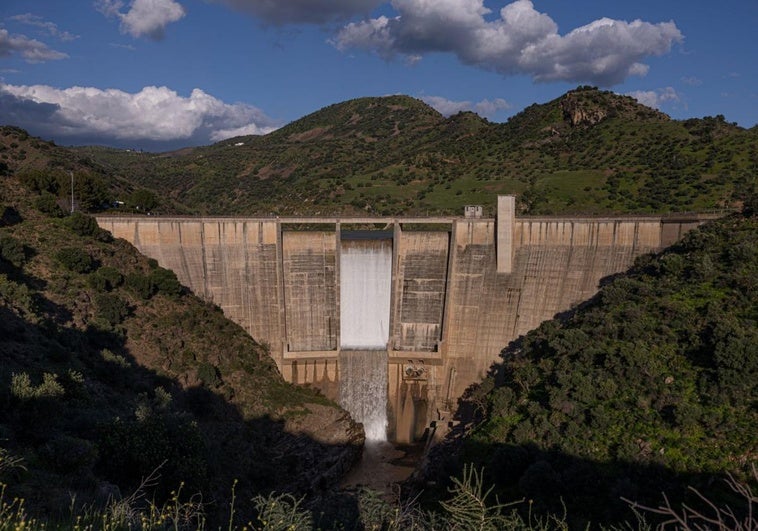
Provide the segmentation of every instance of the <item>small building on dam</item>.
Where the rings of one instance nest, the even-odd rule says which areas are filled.
[[[700,216],[600,218],[515,217],[515,198],[499,196],[496,220],[479,216],[419,218],[251,218],[97,217],[100,226],[176,273],[180,281],[201,297],[220,306],[228,317],[243,326],[256,340],[267,343],[284,378],[294,383],[312,385],[348,409],[365,427],[368,437],[407,442],[420,438],[431,422],[447,416],[467,387],[484,377],[504,347],[514,339],[597,293],[602,278],[627,270],[637,256],[666,248],[704,220]]]

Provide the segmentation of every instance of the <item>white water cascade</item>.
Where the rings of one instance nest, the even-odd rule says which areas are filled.
[[[392,241],[384,239],[368,239],[346,240],[341,241],[340,264],[340,403],[358,422],[363,423],[367,441],[386,441],[388,375],[387,375],[390,305],[392,262]]]
[[[367,441],[384,441],[388,438],[386,434],[387,424],[387,374],[388,360],[387,351],[344,351],[340,352],[340,405],[347,410],[356,421],[363,424]]]
[[[386,349],[389,338],[389,329],[392,257],[391,240],[343,240],[341,244],[340,264],[340,341],[342,349],[366,350],[373,349]]]

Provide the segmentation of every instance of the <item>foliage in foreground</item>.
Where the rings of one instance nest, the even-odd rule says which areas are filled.
[[[352,519],[326,519],[323,505],[307,506],[304,499],[287,494],[258,495],[250,501],[255,517],[244,523],[239,521],[233,485],[225,526],[228,530],[249,529],[264,531],[308,531],[314,529],[357,529],[391,531],[530,531],[567,530],[571,528],[565,513],[539,516],[532,515],[530,501],[526,512],[517,509],[525,504],[523,500],[504,504],[492,495],[493,486],[485,490],[482,471],[465,466],[461,478],[452,478],[453,484],[445,501],[441,501],[436,511],[422,510],[414,500],[402,504],[388,502],[372,491],[362,491],[353,495],[357,510]],[[109,501],[105,508],[78,507],[73,499],[68,519],[55,522],[35,518],[26,511],[23,500],[5,500],[5,486],[0,486],[0,531],[22,529],[32,531],[47,529],[98,530],[111,531],[122,530],[209,529],[213,527],[206,518],[202,496],[184,496],[181,487],[161,506],[145,497],[146,489],[154,485],[157,476],[150,476],[127,498]],[[645,517],[650,516],[659,520],[658,529],[671,525],[680,530],[748,531],[758,528],[758,498],[749,485],[730,476],[726,483],[737,497],[738,506],[719,505],[698,491],[699,503],[692,505],[673,506],[664,494],[662,504],[656,507],[648,507],[626,500],[635,511],[635,519],[603,528],[609,530],[651,530],[652,526]],[[752,479],[758,482],[758,469],[752,468]],[[0,472],[2,468],[4,454],[0,453]]]

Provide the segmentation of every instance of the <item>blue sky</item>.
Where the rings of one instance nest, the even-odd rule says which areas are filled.
[[[191,145],[202,145],[240,134],[263,134],[328,105],[357,97],[405,94],[422,99],[446,115],[469,109],[497,123],[534,103],[544,103],[583,83],[631,95],[677,119],[722,114],[727,120],[749,128],[758,122],[758,61],[755,57],[758,0],[643,0],[610,2],[599,0],[518,0],[511,2],[481,0],[142,0],[0,0],[0,124],[14,124],[61,145],[98,144],[158,151]]]

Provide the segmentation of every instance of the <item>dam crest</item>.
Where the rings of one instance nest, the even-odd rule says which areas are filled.
[[[312,385],[337,402],[362,404],[352,414],[378,439],[384,423],[388,439],[406,443],[422,437],[432,421],[448,420],[465,389],[485,376],[505,345],[543,322],[595,295],[603,278],[628,270],[639,255],[662,250],[706,220],[705,216],[597,218],[516,217],[513,196],[499,196],[496,218],[458,217],[408,218],[347,218],[97,217],[100,226],[175,272],[180,281],[199,296],[220,306],[227,317],[244,327],[257,341],[267,343],[284,378],[292,383]],[[356,233],[345,229],[370,224],[383,228],[374,234]],[[367,404],[375,404],[387,414],[383,420]]]

